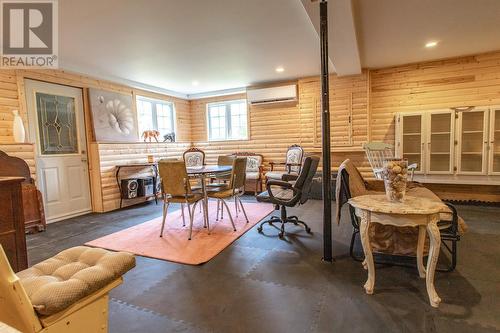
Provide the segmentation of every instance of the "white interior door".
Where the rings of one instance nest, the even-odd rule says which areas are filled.
[[[46,218],[48,222],[52,222],[87,213],[91,211],[91,206],[84,120],[82,89],[31,80],[26,80],[25,85],[29,123],[29,137],[31,142],[35,142],[36,150],[37,180],[38,186],[43,195]]]

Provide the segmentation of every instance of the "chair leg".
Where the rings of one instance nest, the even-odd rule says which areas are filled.
[[[235,209],[235,213],[236,215],[234,216],[238,217],[238,205],[237,198],[235,195],[234,199]]]
[[[223,204],[226,209],[231,223],[233,227],[233,230],[236,231],[236,228],[231,214],[228,206],[226,202],[224,201],[226,200],[221,199],[222,204]]]
[[[248,218],[244,207],[240,197],[235,197],[240,204],[241,208],[241,210],[242,210],[246,220],[246,223],[249,223],[249,219]]]
[[[185,204],[181,203],[181,210],[183,223],[183,227],[185,227],[185,220],[184,209],[184,205]],[[189,209],[189,203],[188,205],[188,211]]]
[[[220,202],[218,199],[217,201],[216,216],[216,221],[220,220],[219,219]]]
[[[163,237],[163,233],[166,220],[167,213],[169,204],[168,202],[164,202],[163,209],[162,225],[160,235],[160,237]]]
[[[191,210],[188,203],[188,208],[190,223],[190,228],[188,240],[191,240],[192,236],[193,221],[194,219],[195,209],[198,202],[198,201],[194,203],[192,211]]]

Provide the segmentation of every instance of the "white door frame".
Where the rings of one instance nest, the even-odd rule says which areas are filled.
[[[41,167],[41,162],[42,156],[40,150],[38,116],[36,110],[36,100],[35,93],[40,92],[50,94],[58,94],[64,96],[65,94],[63,90],[74,90],[75,103],[78,145],[78,154],[60,154],[53,156],[44,156],[43,159],[53,159],[72,156],[79,156],[84,167],[84,176],[86,179],[86,187],[82,189],[85,193],[89,203],[82,208],[67,214],[59,214],[52,216],[47,216],[47,223],[55,222],[88,213],[92,211],[92,204],[90,184],[90,175],[88,161],[87,142],[83,98],[83,89],[79,87],[74,87],[51,82],[42,81],[28,78],[24,78],[24,85],[26,96],[26,104],[28,120],[28,140],[34,144],[36,171],[36,182],[45,200],[45,185],[42,178]],[[45,212],[48,213],[47,204],[44,199]],[[43,87],[32,87],[35,85],[46,85],[47,89]],[[33,94],[29,94],[31,89],[37,90]],[[61,92],[57,91],[61,88]]]

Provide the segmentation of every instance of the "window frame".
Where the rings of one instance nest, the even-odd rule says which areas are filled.
[[[162,134],[159,129],[158,124],[158,117],[157,106],[158,104],[169,105],[171,106],[172,114],[172,128],[175,135],[177,136],[177,121],[176,114],[175,103],[170,101],[159,99],[147,97],[146,96],[136,95],[136,110],[138,122],[138,128],[140,128],[140,119],[138,105],[139,101],[151,103],[152,109],[151,108],[152,114],[152,120],[153,128],[150,130],[156,130],[160,132],[160,136]],[[139,136],[143,135],[139,132]]]
[[[248,104],[246,99],[237,99],[233,100],[219,101],[206,104],[206,120],[207,136],[207,140],[210,142],[239,141],[248,141],[250,137],[250,124],[249,111]],[[246,136],[239,138],[232,138],[229,136],[231,132],[231,110],[230,106],[233,104],[237,104],[239,103],[244,103],[246,108]],[[211,125],[210,108],[218,106],[225,106],[225,127],[226,125],[225,138],[223,139],[211,139]]]

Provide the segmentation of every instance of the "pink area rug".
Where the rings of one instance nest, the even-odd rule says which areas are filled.
[[[132,252],[137,255],[192,265],[198,265],[209,261],[274,210],[272,205],[263,203],[243,203],[250,222],[247,223],[241,210],[236,218],[234,200],[228,203],[237,231],[233,231],[227,212],[224,210],[224,219],[216,221],[216,201],[209,201],[210,235],[203,225],[203,215],[199,210],[197,205],[194,219],[192,240],[188,240],[189,232],[189,221],[187,209],[185,207],[186,226],[182,227],[182,220],[181,211],[169,212],[167,216],[163,238],[159,237],[161,228],[162,216],[149,221],[86,243],[87,246],[99,247],[111,250]]]

